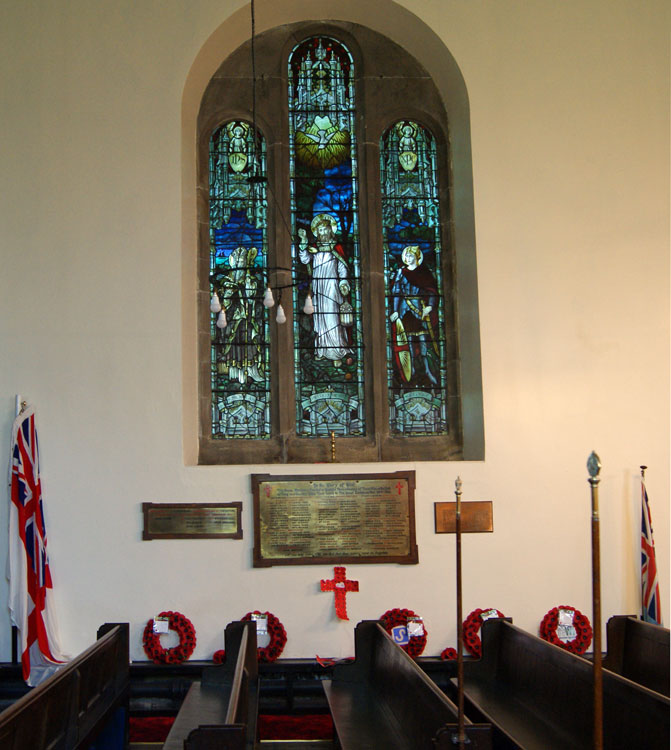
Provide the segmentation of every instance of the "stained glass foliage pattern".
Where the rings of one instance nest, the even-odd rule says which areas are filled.
[[[265,177],[266,171],[265,143],[259,133],[254,137],[252,125],[244,121],[237,120],[224,123],[211,135],[209,157],[210,292],[218,295],[222,309],[222,314],[213,313],[210,327],[211,343],[212,438],[261,439],[270,437],[270,384],[268,318],[262,302],[267,276],[266,203],[266,186],[263,180],[249,178]]]
[[[325,437],[332,432],[339,436],[365,435],[360,257],[357,196],[357,163],[354,124],[355,106],[352,57],[343,44],[329,37],[313,37],[297,45],[289,58],[290,170],[291,217],[293,234],[292,259],[294,280],[294,359],[297,409],[296,434],[305,437]]]
[[[417,122],[403,119],[384,133],[380,143],[382,209],[387,329],[387,374],[390,432],[398,436],[429,436],[445,434],[448,430],[446,352],[440,235],[437,160],[435,140],[430,131]]]

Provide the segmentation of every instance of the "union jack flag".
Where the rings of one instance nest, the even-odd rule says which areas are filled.
[[[61,654],[52,602],[52,580],[47,551],[47,539],[39,469],[38,448],[34,411],[30,406],[16,418],[13,426],[10,471],[9,575],[10,583],[9,604],[12,620],[20,632],[22,669],[24,680],[30,685],[36,685],[55,671],[66,658]]]
[[[642,619],[648,622],[662,625],[659,586],[657,571],[655,551],[648,497],[644,482],[641,482],[642,496],[641,549],[641,575],[642,597]]]

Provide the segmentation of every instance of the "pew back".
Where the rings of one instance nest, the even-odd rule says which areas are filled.
[[[669,696],[670,666],[669,629],[639,620],[634,616],[612,616],[607,623],[607,653],[603,661],[604,667],[648,688]]]
[[[115,710],[128,701],[129,671],[128,624],[104,625],[98,633],[99,640],[0,714],[0,746],[5,750],[74,750],[84,747],[99,731]]]
[[[350,747],[360,750],[367,748],[433,748],[435,738],[443,733],[445,725],[456,725],[458,718],[457,707],[392,639],[377,621],[363,621],[358,624],[355,631],[355,660],[348,664],[335,665],[332,680],[323,682],[340,744],[345,750]],[[489,727],[474,727],[467,721],[472,750],[490,748]]]
[[[204,668],[201,680],[193,683],[179,711],[164,745],[164,750],[208,750],[212,748],[225,748],[229,750],[251,750],[257,743],[258,687],[258,664],[256,638],[256,622],[233,622],[226,627],[225,636],[226,658],[225,664]]]
[[[593,666],[590,662],[523,631],[505,619],[491,619],[482,624],[482,659],[465,665],[465,694],[517,747],[545,749],[592,748]],[[604,748],[668,748],[669,726],[669,699],[604,669],[603,687]]]

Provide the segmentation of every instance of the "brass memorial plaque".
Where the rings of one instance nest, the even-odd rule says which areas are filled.
[[[164,539],[242,539],[241,516],[242,502],[231,503],[179,503],[171,504],[143,503],[144,528],[143,540]]]
[[[471,501],[469,502],[461,502],[461,529],[462,533],[493,532],[493,522],[492,501]],[[435,502],[434,506],[435,510],[435,533],[456,533],[456,502]]]
[[[254,504],[254,567],[263,567],[275,565],[339,563],[390,563],[417,564],[418,558],[415,531],[414,497],[415,473],[411,471],[386,474],[325,475],[310,480],[300,476],[251,475]]]

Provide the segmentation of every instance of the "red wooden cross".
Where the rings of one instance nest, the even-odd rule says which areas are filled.
[[[336,566],[334,569],[334,579],[330,580],[321,580],[320,584],[322,591],[335,591],[335,608],[337,616],[341,619],[348,620],[346,609],[346,593],[352,591],[359,592],[359,582],[346,579],[345,567]]]

